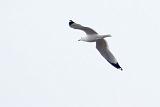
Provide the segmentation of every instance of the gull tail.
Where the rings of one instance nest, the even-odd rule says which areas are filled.
[[[104,38],[107,37],[113,37],[109,34],[105,35],[99,35]]]

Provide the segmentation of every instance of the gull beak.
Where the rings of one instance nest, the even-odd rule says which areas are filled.
[[[77,40],[80,41],[82,40],[82,36],[81,39]]]

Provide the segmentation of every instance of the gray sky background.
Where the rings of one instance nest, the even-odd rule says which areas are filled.
[[[160,19],[159,6],[160,2],[157,0],[78,0],[25,0],[1,0],[0,3],[0,81],[0,107],[160,107],[159,98],[160,100],[160,77],[159,58],[160,53],[159,49],[160,43]],[[95,48],[95,43],[90,43],[80,42],[76,41],[82,36],[86,36],[83,32],[69,28],[68,23],[70,19],[83,25],[91,27],[101,34],[111,34],[112,38],[107,38],[111,50],[124,70],[123,72],[112,67],[99,53]]]

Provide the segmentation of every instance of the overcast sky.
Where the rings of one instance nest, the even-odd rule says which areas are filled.
[[[160,61],[160,13],[159,0],[78,0],[17,0],[1,0],[0,3],[0,107],[160,107],[159,98],[160,100]],[[70,19],[85,26],[91,27],[101,34],[111,34],[112,38],[106,38],[109,44],[111,50],[117,59],[119,63],[123,68],[123,72],[111,66],[98,52],[95,47],[95,43],[77,42],[78,39],[86,35],[83,32],[69,28],[68,23]]]

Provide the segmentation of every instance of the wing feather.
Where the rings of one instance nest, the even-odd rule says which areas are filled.
[[[100,39],[96,41],[96,47],[97,49],[104,58],[112,65],[118,69],[121,69],[122,71],[122,69],[118,63],[116,59],[110,51],[108,47],[108,45],[104,39]]]
[[[90,35],[97,34],[98,34],[96,31],[88,27],[83,26],[74,22],[71,20],[70,19],[69,25],[70,27],[76,29],[84,31],[85,33]]]

